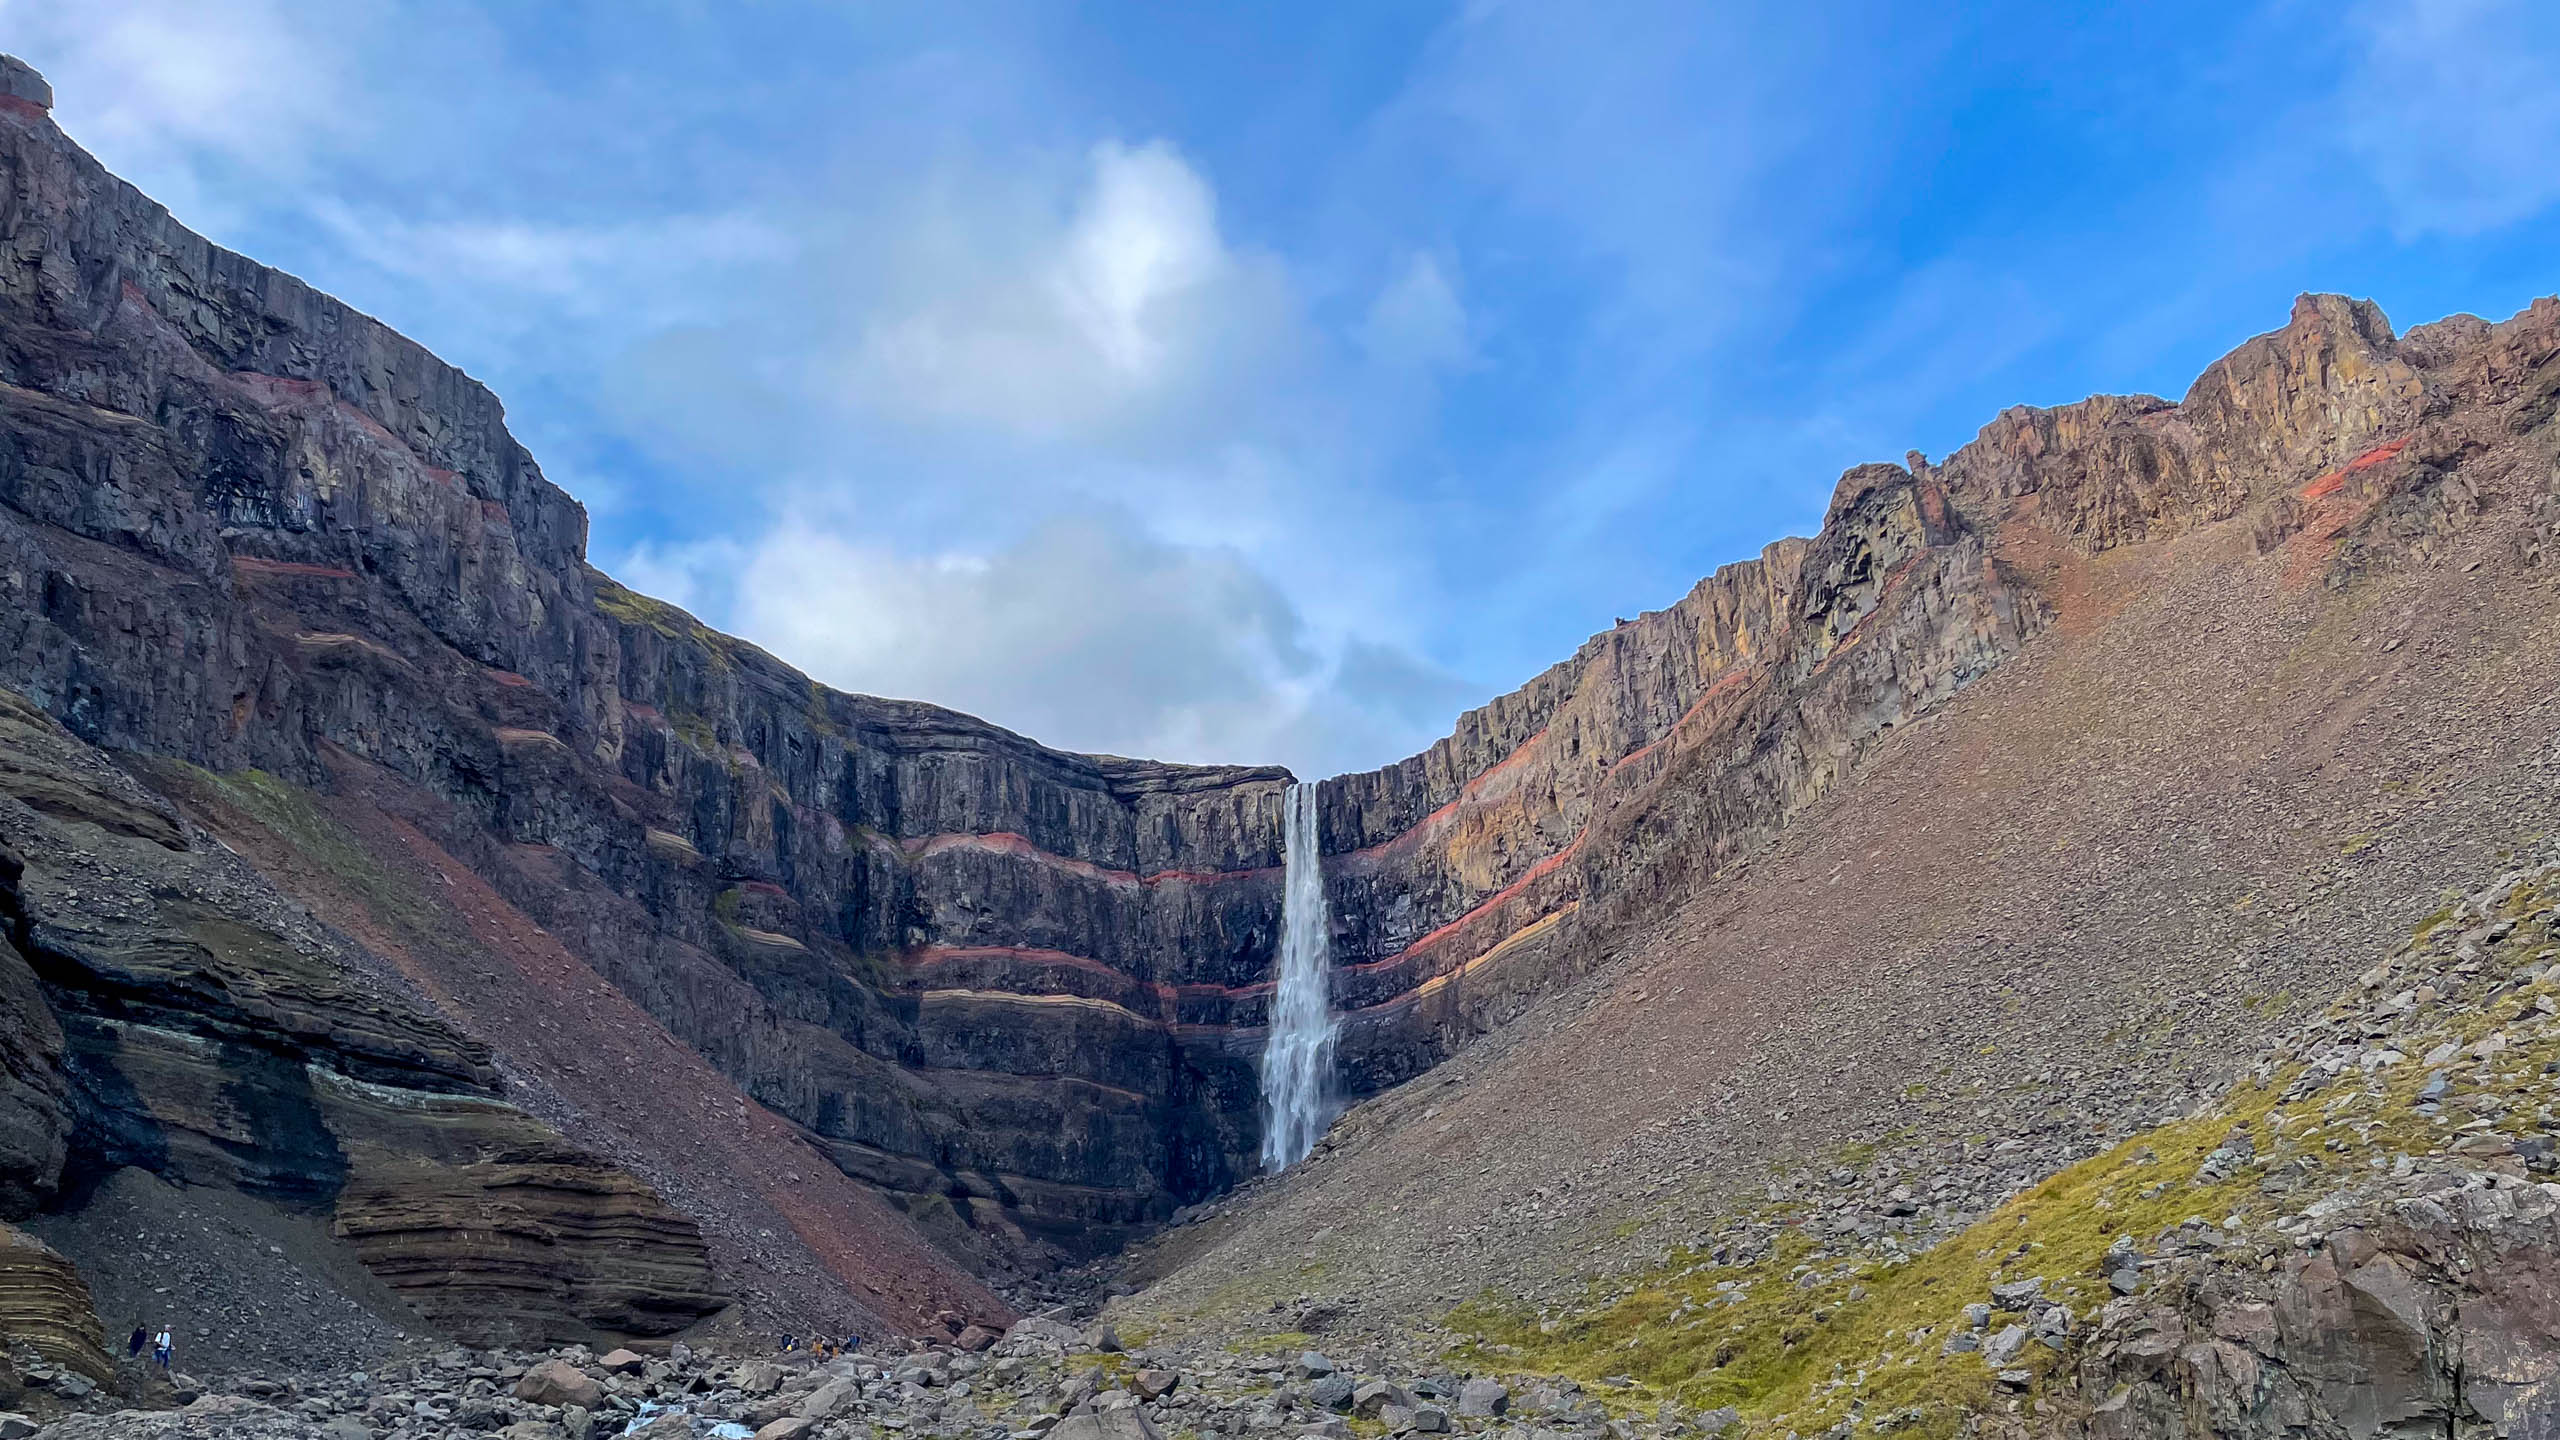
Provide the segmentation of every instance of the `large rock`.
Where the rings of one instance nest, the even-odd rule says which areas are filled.
[[[1163,1433],[1136,1408],[1124,1408],[1107,1411],[1067,1415],[1048,1431],[1048,1440],[1163,1440]]]
[[[2549,1434],[2560,1407],[2560,1335],[2548,1322],[2560,1309],[2560,1188],[2482,1174],[2461,1188],[2398,1200],[2374,1212],[2345,1216],[2314,1251],[2292,1255],[2272,1277],[2250,1267],[2200,1263],[2182,1266],[2166,1284],[2109,1302],[2082,1350],[2076,1383],[2091,1412],[2091,1440],[2249,1440],[2314,1433],[2375,1434]]]
[[[591,1410],[601,1403],[605,1393],[600,1383],[563,1359],[553,1358],[532,1366],[513,1388],[516,1398],[535,1404],[555,1407],[580,1406]]]

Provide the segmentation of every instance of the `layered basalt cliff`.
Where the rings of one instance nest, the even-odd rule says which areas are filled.
[[[0,986],[11,1020],[0,1041],[11,1083],[0,1182],[11,1219],[70,1200],[110,1169],[135,1166],[173,1182],[239,1192],[320,1220],[428,1326],[483,1343],[667,1333],[722,1307],[699,1232],[650,1188],[502,1098],[485,1048],[368,974],[358,957],[143,787],[12,694],[0,692]],[[9,1267],[25,1295],[97,1325],[68,1263],[30,1240]],[[64,1363],[81,1363],[76,1331],[18,1316],[9,1333],[55,1335]]]

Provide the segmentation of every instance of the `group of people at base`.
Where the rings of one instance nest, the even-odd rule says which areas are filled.
[[[174,1343],[172,1332],[165,1326],[154,1335],[138,1322],[128,1339],[128,1359],[138,1359],[147,1344],[152,1348],[154,1364],[165,1373],[172,1370]]]
[[[780,1349],[786,1354],[804,1350],[824,1360],[855,1351],[859,1344],[858,1336],[848,1334],[840,1341],[825,1338],[805,1339],[787,1334],[782,1337]]]

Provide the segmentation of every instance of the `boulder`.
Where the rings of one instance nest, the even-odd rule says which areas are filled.
[[[860,1391],[858,1382],[849,1378],[838,1378],[827,1382],[801,1400],[791,1413],[814,1421],[826,1419]]]
[[[1048,1433],[1047,1440],[1164,1440],[1163,1433],[1139,1411],[1133,1408],[1104,1412],[1071,1414],[1057,1423]]]
[[[1000,1338],[998,1333],[984,1326],[972,1324],[962,1329],[954,1342],[958,1349],[969,1352],[979,1352],[990,1348]]]
[[[1992,1304],[2000,1310],[2013,1312],[2027,1310],[2041,1299],[2045,1282],[2042,1276],[1996,1285],[1990,1291]]]
[[[1141,1369],[1131,1377],[1131,1384],[1135,1392],[1142,1400],[1153,1401],[1175,1389],[1181,1378],[1177,1372],[1160,1369]]]
[[[1294,1373],[1301,1379],[1317,1379],[1334,1374],[1336,1367],[1334,1362],[1321,1353],[1310,1350],[1302,1352],[1296,1359],[1293,1366]]]
[[[648,1364],[647,1358],[626,1348],[617,1348],[604,1355],[598,1363],[608,1371],[620,1374],[637,1374],[642,1372]]]
[[[1350,1377],[1337,1373],[1318,1379],[1311,1387],[1309,1393],[1311,1401],[1326,1409],[1343,1412],[1351,1407],[1357,1387]]]
[[[818,1422],[814,1419],[794,1415],[775,1420],[755,1431],[753,1440],[800,1440],[816,1429]]]
[[[1413,1402],[1411,1397],[1401,1388],[1385,1381],[1372,1381],[1357,1387],[1351,1399],[1351,1412],[1363,1418],[1380,1418],[1383,1408],[1393,1406],[1409,1410]]]
[[[1064,1350],[1082,1347],[1083,1338],[1075,1328],[1058,1319],[1044,1316],[1034,1316],[1022,1319],[1005,1332],[1004,1341],[1009,1347],[1017,1346]]]
[[[1508,1410],[1511,1397],[1507,1387],[1489,1378],[1477,1377],[1465,1381],[1460,1388],[1457,1414],[1472,1418],[1488,1418],[1504,1414]]]
[[[554,1358],[540,1362],[527,1371],[513,1389],[516,1398],[530,1403],[556,1407],[577,1406],[592,1410],[602,1402],[605,1391],[600,1383],[563,1359]]]
[[[759,1397],[772,1394],[781,1387],[785,1373],[781,1367],[768,1362],[756,1361],[742,1366],[734,1373],[732,1383],[745,1394]]]

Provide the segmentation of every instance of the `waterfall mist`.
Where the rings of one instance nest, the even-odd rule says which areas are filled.
[[[1329,946],[1325,894],[1317,840],[1316,785],[1292,784],[1284,794],[1284,925],[1262,1072],[1264,1115],[1262,1158],[1266,1170],[1276,1172],[1307,1156],[1330,1122],[1336,1025],[1329,997]]]

